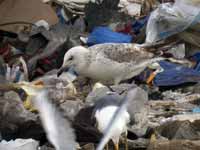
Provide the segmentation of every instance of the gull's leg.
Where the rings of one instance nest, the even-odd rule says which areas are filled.
[[[128,150],[128,139],[127,138],[128,132],[126,130],[125,137],[125,150]]]
[[[114,80],[114,85],[119,85],[119,84],[121,81],[121,79],[117,78],[115,79]]]
[[[116,136],[112,138],[112,141],[114,145],[114,150],[119,150],[119,141],[120,135],[118,136]]]
[[[114,150],[119,150],[119,143],[117,142],[118,143],[114,143]]]
[[[92,80],[90,78],[86,78],[86,85],[89,85],[90,90],[94,89],[93,88],[92,84]]]
[[[109,150],[109,143],[108,145],[109,141],[106,145],[106,148],[104,149]]]
[[[111,92],[115,92],[112,88],[111,86],[107,85],[107,87]]]

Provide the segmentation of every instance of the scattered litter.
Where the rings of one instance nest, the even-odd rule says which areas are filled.
[[[200,149],[199,141],[200,137],[200,92],[200,37],[199,27],[200,17],[200,0],[194,0],[87,0],[20,0],[16,1],[8,0],[0,0],[0,127],[0,150],[60,150],[73,149],[92,150],[96,149],[102,150],[106,143],[116,150],[132,149],[155,150],[180,150],[195,150]],[[110,138],[113,142],[108,142]]]
[[[13,2],[12,0],[8,0],[4,1],[1,1],[0,8],[0,25],[1,23],[0,29],[3,30],[10,31],[15,33],[19,33],[21,31],[30,29],[30,26],[33,26],[33,24],[40,20],[44,20],[50,25],[54,25],[59,22],[58,21],[56,14],[50,6],[46,5],[39,0],[21,0]]]
[[[2,140],[4,141],[1,141],[0,145],[0,149],[3,150],[37,150],[37,149],[39,146],[39,142],[32,139],[17,139],[13,141],[7,141],[9,142]]]

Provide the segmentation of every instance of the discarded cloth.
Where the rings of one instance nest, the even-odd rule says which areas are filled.
[[[175,86],[180,85],[186,83],[195,83],[199,82],[200,78],[200,71],[197,70],[192,68],[188,68],[178,64],[173,63],[166,61],[160,61],[159,64],[160,66],[164,71],[161,72],[156,74],[156,75],[152,82],[153,82],[153,85],[158,86]],[[150,75],[151,77],[152,71],[148,69],[147,69],[137,78],[137,79],[141,81],[145,81],[147,80]]]
[[[124,34],[122,33],[118,33],[113,31],[107,27],[96,27],[93,31],[89,36],[88,39],[87,44],[90,46],[97,44],[106,43],[131,43],[132,39],[133,38],[129,35]]]
[[[162,72],[157,74],[157,75],[154,80],[154,84],[157,86],[172,86],[179,85],[185,83],[192,83],[199,82],[200,78],[200,72],[197,71],[191,68],[188,68],[180,65],[165,61],[161,61],[159,62],[160,66],[165,70]]]
[[[120,25],[122,26],[116,28],[115,31],[118,32],[119,32],[127,34],[132,35],[132,34],[137,35],[140,33],[142,28],[147,24],[149,16],[145,16],[145,17],[139,19],[134,21],[135,22],[129,22],[123,25],[124,26]]]

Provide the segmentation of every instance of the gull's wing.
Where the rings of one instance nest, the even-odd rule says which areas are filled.
[[[102,138],[97,148],[97,150],[103,150],[104,147],[109,140],[112,133],[111,134],[112,128],[113,128],[116,121],[117,121],[117,117],[118,119],[122,113],[123,115],[123,112],[127,110],[127,105],[129,101],[130,100],[136,98],[137,98],[138,88],[136,88],[129,90],[129,91],[127,95],[124,99],[121,105],[114,115],[112,119],[107,128],[105,133],[106,133]]]
[[[115,43],[107,43],[103,44],[98,44],[88,48],[94,53],[99,54],[106,58],[111,59],[109,60],[115,61],[120,63],[125,62],[129,62],[133,61],[137,62],[142,60],[149,59],[153,57],[153,54],[140,47],[139,45],[135,44],[119,43],[121,44]]]
[[[54,146],[56,149],[57,150],[75,150],[76,148],[75,135],[73,129],[72,129],[68,120],[62,117],[62,116],[60,113],[53,104],[48,101],[48,96],[47,92],[43,90],[44,91],[38,91],[38,94],[34,97],[33,101],[34,105],[37,109],[39,111],[40,117],[42,121],[43,126],[46,132],[47,136],[49,140]]]

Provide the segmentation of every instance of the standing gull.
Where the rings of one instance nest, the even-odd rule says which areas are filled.
[[[99,144],[98,145],[96,150],[103,150],[104,145],[108,142],[110,138],[115,142],[119,137],[122,132],[123,131],[125,131],[126,133],[126,150],[128,150],[127,136],[127,124],[129,123],[130,119],[130,113],[128,113],[128,106],[130,101],[134,99],[135,101],[138,97],[138,95],[140,91],[138,88],[132,88],[134,89],[130,89],[127,94],[123,99],[121,103],[117,105],[116,110],[112,112],[112,116],[113,117],[109,118],[109,122],[105,122],[107,123],[105,124],[104,118],[108,118],[109,115],[106,114],[105,109],[104,112],[105,117],[104,115],[102,118],[98,118],[96,119],[101,121],[99,122],[104,122],[104,134]],[[116,147],[115,145],[115,150],[118,150],[118,142]],[[112,102],[107,102],[107,104],[111,103]],[[104,105],[104,108],[106,108],[106,105]],[[110,105],[107,105],[108,109],[109,108],[108,106]],[[102,108],[102,112],[103,114],[103,110]],[[122,129],[124,130],[120,130],[121,129]]]
[[[101,133],[106,134],[109,123],[111,122],[114,115],[117,111],[121,105],[121,98],[117,95],[113,93],[112,95],[111,93],[105,96],[104,96],[97,101],[94,106],[94,112],[93,110],[94,117],[96,121],[96,126]],[[130,115],[126,109],[125,109],[118,118],[116,122],[115,122],[111,131],[110,138],[112,141],[114,145],[115,150],[119,150],[119,140],[122,133],[126,133],[125,134],[126,143],[125,141],[126,148],[125,146],[126,150],[128,150],[127,141],[127,125],[130,121]],[[108,146],[107,144],[107,148],[108,150]]]
[[[76,73],[89,78],[94,79],[101,82],[110,82],[118,85],[121,81],[129,79],[141,73],[146,67],[152,63],[164,59],[162,58],[152,58],[153,54],[142,49],[137,46],[137,44],[117,44],[109,43],[107,44],[100,44],[87,48],[80,46],[74,47],[68,50],[65,54],[63,64],[58,73],[58,77],[65,69],[72,67]]]

